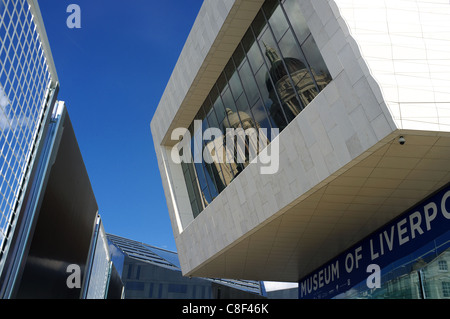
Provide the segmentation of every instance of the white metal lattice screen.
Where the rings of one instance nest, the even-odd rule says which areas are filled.
[[[39,33],[33,17],[31,7],[26,0],[0,0],[0,249],[0,259],[4,253],[6,239],[11,235],[8,231],[14,219],[21,189],[39,131],[41,121],[44,115],[45,104],[51,81],[51,75]]]

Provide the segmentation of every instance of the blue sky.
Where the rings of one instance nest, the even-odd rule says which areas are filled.
[[[163,1],[147,0],[39,0],[40,7],[50,44],[60,83],[59,100],[65,101],[99,207],[106,231],[121,236],[171,250],[176,249],[157,163],[150,128],[150,122],[198,12],[203,0],[167,0]],[[71,3],[79,4],[81,11],[81,29],[69,29],[65,23],[70,14],[65,11]]]

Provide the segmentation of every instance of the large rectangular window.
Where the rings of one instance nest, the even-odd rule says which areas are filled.
[[[200,109],[195,119],[202,123],[201,127],[192,123],[189,129],[192,139],[192,163],[183,163],[183,170],[194,217],[198,215],[252,160],[252,149],[260,150],[252,138],[245,137],[242,143],[235,139],[232,147],[228,147],[227,133],[230,129],[247,131],[253,128],[258,135],[257,141],[264,141],[263,145],[267,145],[273,137],[270,133],[273,128],[283,130],[318,94],[331,80],[330,75],[300,9],[298,0],[266,0],[212,89],[208,97]],[[209,140],[202,140],[203,132],[209,128],[215,128],[221,132],[221,136],[214,136]],[[204,161],[205,152],[210,160]]]

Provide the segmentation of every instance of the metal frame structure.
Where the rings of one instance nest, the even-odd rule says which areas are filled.
[[[45,149],[44,137],[46,136],[59,89],[59,82],[41,14],[36,0],[0,0],[0,97],[1,101],[0,108],[1,124],[0,144],[0,277],[5,277],[4,271],[9,274],[8,278],[14,281],[17,266],[26,245],[33,218],[30,208],[33,194],[31,181],[40,175],[39,160]],[[8,296],[7,283],[1,289],[3,298]]]

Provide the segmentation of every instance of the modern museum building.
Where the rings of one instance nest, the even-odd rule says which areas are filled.
[[[205,0],[196,19],[151,122],[151,130],[183,276],[239,279],[244,280],[298,282],[299,298],[450,298],[450,59],[450,6],[447,0],[393,0],[387,1],[311,0]]]

